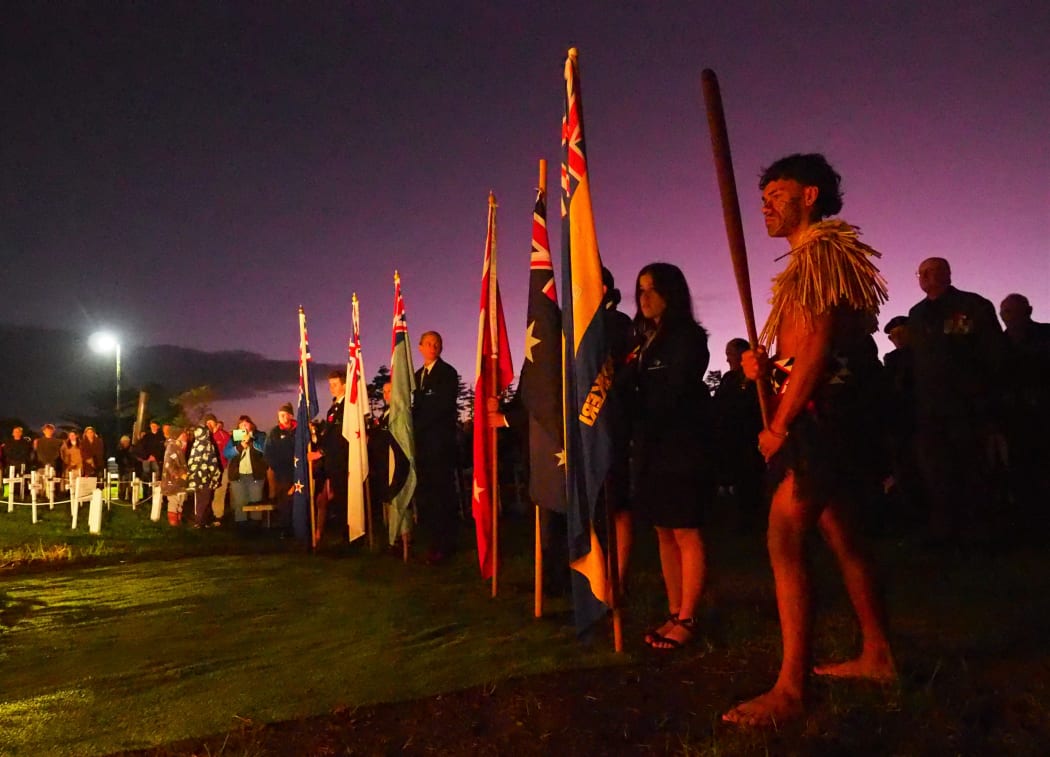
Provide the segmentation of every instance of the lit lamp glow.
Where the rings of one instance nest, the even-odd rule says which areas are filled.
[[[115,353],[116,373],[116,403],[115,408],[117,437],[119,437],[120,425],[121,366],[121,345],[116,335],[110,332],[101,331],[91,335],[89,339],[89,346],[95,352],[101,354]],[[113,438],[115,444],[117,439]]]

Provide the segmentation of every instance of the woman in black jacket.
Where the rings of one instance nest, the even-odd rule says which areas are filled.
[[[631,461],[634,504],[639,515],[653,523],[657,534],[662,572],[667,593],[669,614],[663,624],[647,632],[645,642],[655,649],[675,649],[692,640],[696,631],[694,618],[703,589],[706,570],[705,548],[700,528],[704,511],[713,499],[715,488],[709,450],[711,428],[710,395],[703,380],[709,363],[707,333],[694,319],[689,289],[681,270],[669,263],[652,263],[641,269],[636,282],[636,328],[640,338],[633,405]]]

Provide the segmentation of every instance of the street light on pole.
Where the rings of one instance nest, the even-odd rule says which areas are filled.
[[[115,353],[116,375],[116,402],[115,406],[116,434],[112,443],[117,444],[120,433],[120,405],[121,383],[121,345],[116,335],[110,332],[101,331],[92,334],[89,340],[89,345],[94,352],[101,354]]]

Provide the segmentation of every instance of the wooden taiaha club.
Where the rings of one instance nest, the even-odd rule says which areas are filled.
[[[748,337],[752,350],[758,347],[758,339],[749,274],[748,262],[740,209],[732,163],[729,141],[719,84],[715,72],[710,69],[704,69],[701,76],[702,89],[706,110],[714,160],[719,187],[729,248]],[[758,396],[764,427],[768,430],[770,421],[768,387],[764,381],[757,382]]]

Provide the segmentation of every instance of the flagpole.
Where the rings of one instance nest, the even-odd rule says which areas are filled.
[[[394,274],[395,296],[395,318],[393,348],[391,359],[391,375],[396,387],[396,368],[397,324],[400,312],[403,319],[403,312],[399,310],[399,306],[403,307],[401,296],[399,271],[395,269]],[[398,517],[398,526],[402,543],[403,563],[409,564],[409,548],[411,536],[411,530],[405,528],[401,512],[395,512],[397,505],[391,500],[390,517]],[[406,372],[409,389],[413,388],[414,381],[412,372],[410,355],[407,350],[407,343],[404,351],[405,357],[405,364],[400,367]],[[414,464],[411,437],[407,448],[401,448],[409,458],[409,481],[413,481],[414,488]],[[391,477],[394,471],[395,459],[391,451],[389,469]],[[407,322],[404,326],[404,340],[407,342]],[[411,418],[409,406],[406,410],[409,419]],[[411,502],[411,499],[406,504],[406,509]]]
[[[620,604],[620,592],[618,567],[618,546],[613,514],[609,505],[610,499],[608,488],[608,479],[603,484],[602,488],[605,513],[606,535],[608,548],[606,557],[607,571],[609,578],[609,598],[612,614],[614,650],[617,654],[623,652],[622,614]]]
[[[535,508],[534,573],[534,615],[537,619],[543,616],[543,595],[542,586],[543,564],[540,505],[536,503]],[[546,194],[547,178],[547,163],[545,159],[539,159],[539,177],[538,190],[545,199]]]
[[[496,255],[496,231],[495,212],[497,205],[494,193],[490,191],[489,198],[489,221],[491,237],[488,290],[488,334],[492,346],[489,370],[489,388],[495,398],[498,384],[499,341],[498,334],[497,297],[498,285]],[[492,478],[490,482],[492,514],[492,576],[491,597],[496,598],[498,589],[499,551],[498,527],[499,517],[499,477],[497,428],[492,426],[488,429],[490,436],[490,447],[492,458]]]
[[[310,518],[311,549],[315,551],[317,546],[315,500],[315,484],[313,472],[313,467],[308,454],[306,466],[308,477],[308,486],[309,496],[308,507]],[[301,371],[303,371],[303,391],[307,412],[311,406],[310,387],[310,382],[306,380],[305,356],[301,355],[300,359]],[[305,313],[303,308],[300,304],[299,309],[300,335],[301,344],[305,344]],[[312,431],[308,437],[307,450],[309,454],[314,444]]]
[[[348,358],[347,382],[354,382],[349,388],[348,397],[355,398],[352,416],[349,412],[351,408],[344,408],[343,435],[351,446],[351,462],[358,466],[348,465],[347,515],[348,541],[355,538],[351,524],[355,519],[351,514],[352,505],[360,495],[360,504],[364,511],[361,515],[361,526],[368,535],[369,550],[374,551],[374,540],[369,479],[369,472],[361,476],[362,468],[368,469],[367,442],[369,432],[365,421],[368,393],[364,378],[364,366],[360,335],[359,301],[356,292],[352,292],[352,330]],[[352,417],[353,421],[352,427],[355,431],[353,438],[347,437],[347,423]],[[354,359],[352,369],[349,363],[350,356]],[[350,496],[356,487],[357,495]]]
[[[369,539],[369,552],[375,552],[375,540],[372,507],[372,502],[370,488],[370,481],[367,477],[364,482],[364,496],[366,509],[365,516]]]

